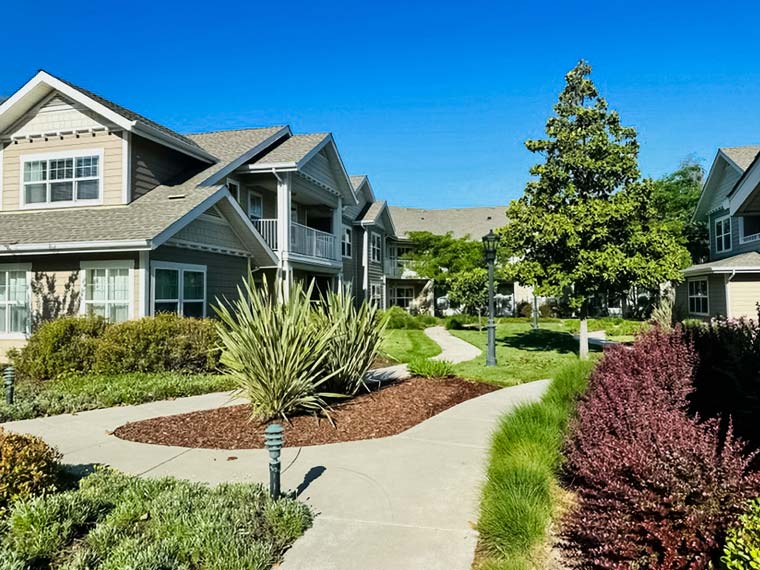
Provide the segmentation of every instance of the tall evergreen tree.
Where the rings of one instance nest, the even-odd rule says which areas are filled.
[[[680,269],[688,258],[688,254],[657,215],[652,198],[652,181],[640,179],[637,142],[635,129],[621,125],[619,115],[609,109],[590,78],[591,67],[581,60],[566,76],[566,84],[554,108],[555,114],[546,122],[546,139],[526,141],[528,150],[543,155],[544,161],[532,167],[530,172],[535,178],[528,183],[523,197],[511,203],[507,211],[509,223],[502,231],[503,243],[508,253],[517,258],[512,270],[521,283],[535,287],[536,294],[556,296],[568,295],[571,305],[578,310],[581,320],[580,356],[588,358],[588,300],[595,295],[621,294],[633,286],[656,287],[663,282],[681,279]]]

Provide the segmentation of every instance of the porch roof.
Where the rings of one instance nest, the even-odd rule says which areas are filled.
[[[693,265],[687,268],[683,272],[685,276],[693,276],[717,273],[751,273],[760,272],[760,253],[756,252],[748,252],[726,258],[705,263]]]

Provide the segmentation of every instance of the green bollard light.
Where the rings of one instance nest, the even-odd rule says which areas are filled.
[[[279,499],[280,495],[281,464],[280,459],[281,450],[284,444],[284,429],[282,425],[278,424],[270,424],[265,431],[265,446],[269,453],[270,457],[269,463],[270,479],[270,494],[274,500]]]
[[[3,371],[5,394],[5,399],[7,404],[11,406],[14,402],[15,374],[15,369],[13,366],[9,366]]]

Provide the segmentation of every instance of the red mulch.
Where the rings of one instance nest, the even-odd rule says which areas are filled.
[[[326,419],[309,415],[297,416],[284,425],[286,442],[289,447],[297,447],[384,437],[397,434],[459,403],[498,389],[490,385],[456,378],[430,379],[417,377],[385,385],[377,391],[362,394],[348,401],[335,405],[330,413],[334,426]],[[196,448],[234,449],[263,448],[263,425],[250,422],[250,405],[240,405],[177,415],[154,418],[127,424],[116,429],[114,433],[118,438],[145,443]]]

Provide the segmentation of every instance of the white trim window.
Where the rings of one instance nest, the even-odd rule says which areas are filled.
[[[709,315],[709,288],[707,278],[701,278],[699,279],[692,279],[688,280],[688,305],[690,314],[701,315]]]
[[[80,311],[85,314],[101,316],[112,322],[122,322],[130,319],[133,313],[133,302],[134,278],[133,271],[134,263],[130,261],[103,261],[101,262],[81,262],[81,278],[83,294],[83,300]]]
[[[27,264],[13,265],[0,265],[0,338],[23,338],[29,333],[30,327],[31,305],[30,293],[31,285],[31,265]]]
[[[397,306],[408,310],[412,305],[414,301],[414,288],[410,286],[395,286],[391,288],[390,295],[390,302],[391,306]]]
[[[249,190],[248,197],[248,212],[249,218],[253,221],[261,220],[263,217],[263,196],[260,194]]]
[[[206,265],[194,265],[165,262],[152,262],[151,266],[153,290],[152,294],[153,302],[151,314],[174,313],[181,316],[202,318],[206,316]]]
[[[731,220],[729,216],[725,216],[715,220],[714,228],[715,230],[715,244],[717,253],[723,253],[731,250]]]
[[[102,187],[103,151],[98,149],[84,151],[21,156],[21,203],[23,207],[30,208],[74,206],[79,205],[98,204],[102,202]]]
[[[352,228],[348,227],[344,227],[343,230],[341,242],[341,249],[342,257],[347,258],[352,258]]]
[[[383,285],[379,283],[372,283],[370,286],[370,301],[380,307],[382,306],[383,296]]]
[[[370,252],[370,258],[372,262],[379,263],[381,262],[382,242],[382,235],[375,233],[371,233]]]
[[[236,180],[228,179],[226,184],[229,191],[234,198],[239,204],[241,203],[240,192],[240,185]]]

